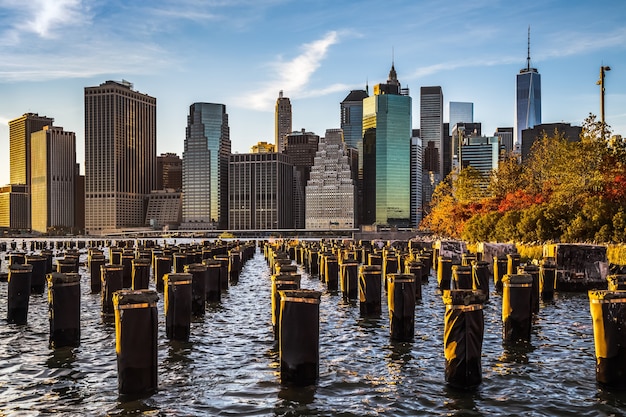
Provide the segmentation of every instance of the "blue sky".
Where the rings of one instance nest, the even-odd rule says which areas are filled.
[[[339,104],[350,90],[386,81],[393,57],[401,86],[410,88],[413,99],[413,128],[419,128],[419,87],[442,85],[446,120],[449,101],[473,101],[475,121],[483,123],[483,134],[491,134],[498,126],[513,126],[515,75],[526,65],[527,29],[531,26],[531,58],[542,77],[542,122],[568,122],[579,125],[590,113],[599,114],[599,66],[612,66],[606,77],[606,120],[615,133],[626,134],[626,5],[623,0],[586,1],[580,0],[507,1],[373,0],[153,0],[145,2],[90,0],[0,0],[0,185],[9,182],[8,121],[29,111],[55,118],[55,124],[77,133],[77,162],[84,163],[83,87],[97,85],[107,80],[129,80],[137,90],[157,98],[157,151],[182,153],[189,105],[202,100],[227,105],[233,152],[247,152],[254,143],[274,140],[274,105],[280,89],[292,101],[294,130],[306,129],[323,136],[326,129],[339,127]]]

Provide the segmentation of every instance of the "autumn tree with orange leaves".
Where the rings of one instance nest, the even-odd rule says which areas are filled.
[[[515,155],[506,156],[489,179],[482,178],[480,172],[470,167],[451,173],[434,191],[429,213],[422,222],[421,227],[441,236],[471,241],[498,241],[538,242],[552,241],[575,242],[589,241],[602,242],[626,242],[626,142],[618,135],[609,140],[609,128],[590,115],[583,124],[580,141],[570,142],[557,132],[552,135],[545,135],[536,141],[527,160],[520,163]]]

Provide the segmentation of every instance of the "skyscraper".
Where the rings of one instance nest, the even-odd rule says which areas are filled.
[[[356,157],[356,166],[352,168],[356,170],[355,182],[357,189],[357,225],[362,224],[362,213],[358,208],[362,207],[363,199],[362,195],[363,165],[363,130],[362,126],[363,120],[363,100],[369,96],[367,84],[365,90],[352,90],[340,104],[341,111],[340,118],[344,137],[344,141],[348,147],[352,149],[350,153]]]
[[[294,228],[299,229],[305,228],[305,213],[306,209],[305,188],[309,179],[311,168],[313,166],[318,148],[319,136],[312,132],[307,132],[304,128],[299,132],[292,132],[286,136],[285,143],[284,153],[290,156],[294,168],[293,207]]]
[[[183,156],[183,178],[182,182],[183,190],[183,228],[192,229],[226,229],[228,222],[228,167],[231,148],[231,142],[229,136],[228,116],[225,105],[210,103],[195,103],[190,106]]]
[[[264,230],[291,229],[293,224],[292,207],[293,167],[288,156],[274,152],[266,152],[262,153],[236,154],[230,155],[229,174],[229,196],[231,203],[229,207],[229,230]]]
[[[156,190],[171,189],[178,190],[182,190],[182,161],[180,157],[174,153],[163,153],[159,156],[157,156],[157,163]]]
[[[292,107],[289,98],[283,96],[283,91],[281,90],[275,106],[275,143],[277,152],[282,153],[284,150],[286,143],[285,136],[292,132]]]
[[[146,199],[156,184],[156,99],[148,95],[135,91],[132,84],[126,81],[107,81],[99,86],[85,87],[85,225],[87,233],[98,234],[117,231],[126,228],[143,227],[144,221]]]
[[[469,102],[449,102],[449,122],[450,130],[452,130],[455,125],[460,122],[469,123],[473,123],[473,103]]]
[[[74,204],[75,200],[76,148],[76,138],[74,132],[64,131],[62,127],[45,126],[42,131],[34,132],[31,136],[31,173],[32,177],[31,194],[31,230],[46,233],[52,227],[59,227],[71,230],[75,225]]]
[[[44,126],[53,125],[54,119],[44,116],[40,116],[36,113],[27,113],[19,117],[8,122],[9,127],[10,179],[10,184],[23,184],[31,186],[31,133],[42,130]]]
[[[423,154],[423,150],[421,138],[419,136],[419,129],[413,129],[411,141],[411,150],[410,173],[411,177],[410,194],[410,203],[411,223],[412,227],[417,227],[421,221],[423,214],[422,190]]]
[[[530,128],[541,123],[541,79],[537,69],[531,67],[530,50],[530,27],[528,30],[528,45],[527,64],[526,68],[521,69],[516,78],[516,90],[515,113],[516,111],[514,134],[514,146],[522,148],[522,130]]]
[[[348,154],[348,148],[343,140],[341,129],[327,129],[325,136],[320,143],[306,188],[306,229],[350,229],[355,227],[355,214],[356,188],[351,169]]]
[[[420,94],[420,134],[424,148],[423,195],[423,203],[425,209],[431,200],[433,190],[443,178],[444,166],[444,148],[443,97],[442,88],[439,86],[421,87]]]
[[[386,84],[379,84],[374,87],[374,95],[363,99],[363,224],[370,224],[400,226],[407,227],[410,222],[410,151],[412,131],[411,100],[408,89],[401,89],[398,79],[393,63]]]

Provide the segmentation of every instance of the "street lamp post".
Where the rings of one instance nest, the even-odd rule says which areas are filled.
[[[605,118],[604,101],[605,89],[604,85],[605,73],[606,71],[610,71],[612,69],[608,66],[601,66],[600,71],[600,79],[596,84],[600,85],[601,93],[600,103],[601,121],[604,126],[605,123]]]

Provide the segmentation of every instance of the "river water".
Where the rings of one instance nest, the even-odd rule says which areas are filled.
[[[90,294],[89,277],[81,266],[81,344],[79,348],[51,350],[48,346],[49,329],[47,296],[31,295],[27,325],[17,326],[6,322],[7,283],[0,283],[0,415],[77,415],[226,416],[407,416],[430,415],[453,416],[617,416],[626,415],[626,393],[601,389],[595,382],[595,358],[592,324],[587,294],[558,294],[553,302],[543,304],[533,324],[531,346],[511,350],[502,346],[501,297],[494,292],[484,308],[485,332],[482,353],[482,383],[477,389],[466,391],[450,388],[445,384],[443,345],[444,306],[433,275],[423,286],[423,300],[416,305],[415,340],[409,343],[390,342],[388,312],[384,301],[381,318],[361,319],[358,304],[344,302],[340,294],[327,292],[317,277],[310,277],[303,270],[301,287],[323,291],[320,306],[320,376],[317,385],[303,388],[284,387],[280,385],[278,352],[271,326],[271,282],[269,268],[259,250],[252,259],[246,263],[238,281],[223,294],[221,304],[208,308],[205,316],[192,322],[190,342],[170,342],[166,339],[162,293],[159,302],[159,392],[148,398],[130,402],[121,402],[118,397],[114,325],[103,322],[100,316],[100,294]]]

